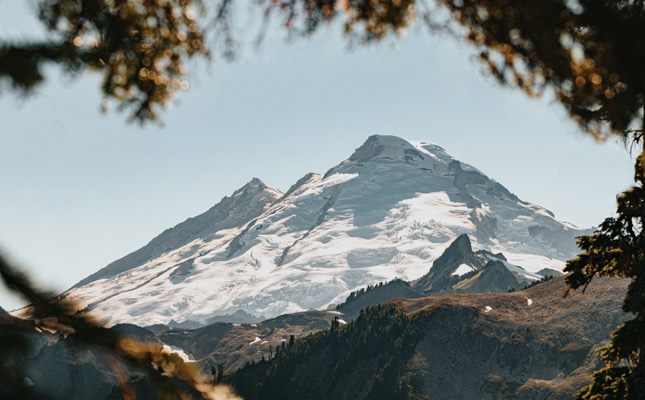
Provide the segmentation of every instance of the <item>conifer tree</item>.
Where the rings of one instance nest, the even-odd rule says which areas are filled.
[[[622,307],[623,311],[636,317],[622,324],[612,335],[610,343],[601,350],[601,357],[608,364],[605,368],[595,373],[593,383],[579,392],[579,399],[597,400],[624,399],[636,400],[645,398],[645,234],[643,230],[645,226],[645,141],[643,151],[636,159],[635,185],[621,194],[617,200],[617,216],[606,219],[592,235],[580,237],[578,243],[583,252],[575,259],[568,262],[565,271],[572,273],[566,279],[572,288],[586,287],[594,276],[614,276],[631,279]],[[644,139],[640,130],[640,141]]]
[[[217,375],[219,380],[221,381],[224,377],[224,364],[223,362],[219,362],[217,365]]]
[[[336,316],[332,319],[331,323],[330,332],[332,333],[336,332],[339,328],[340,325],[338,316]]]

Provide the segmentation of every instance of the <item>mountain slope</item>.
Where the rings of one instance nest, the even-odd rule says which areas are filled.
[[[269,205],[276,201],[283,194],[276,190],[269,188],[257,178],[253,178],[249,183],[233,193],[232,197],[226,197],[219,203],[204,213],[183,222],[172,228],[168,229],[153,239],[144,247],[112,263],[77,283],[74,287],[79,287],[96,280],[110,278],[120,273],[139,266],[167,252],[181,247],[196,239],[209,240],[210,236],[222,231],[242,226],[265,211]]]
[[[584,294],[572,291],[566,299],[561,296],[566,286],[564,278],[557,278],[521,292],[498,294],[453,294],[414,299],[396,300],[365,310],[353,323],[300,340],[277,356],[273,362],[250,365],[227,378],[247,400],[292,399],[474,399],[570,399],[583,386],[590,382],[590,373],[603,366],[595,350],[609,340],[610,334],[627,317],[619,309],[629,281],[612,278],[595,279]]]
[[[210,367],[222,362],[226,370],[234,370],[242,367],[249,362],[259,361],[263,357],[270,358],[270,350],[275,350],[284,343],[288,343],[291,336],[300,337],[329,328],[331,321],[335,315],[324,311],[311,311],[284,315],[259,323],[247,324],[214,323],[204,327],[192,330],[179,330],[175,329],[162,332],[157,335],[158,339],[166,344],[180,349],[198,362],[205,370],[210,371]]]
[[[501,261],[489,261],[476,275],[471,278],[462,281],[454,286],[455,292],[468,293],[503,293],[512,290],[516,290],[520,289],[520,285],[513,273],[509,271]]]
[[[562,295],[567,288],[564,278],[557,278],[524,291],[504,294],[447,295],[409,301],[403,300],[396,302],[408,312],[417,313],[427,310],[441,310],[444,315],[436,314],[423,320],[421,327],[427,333],[419,344],[412,361],[424,379],[419,392],[434,399],[489,399],[502,398],[525,399],[570,399],[583,386],[590,382],[590,373],[604,366],[595,350],[609,341],[611,331],[615,330],[628,316],[619,310],[629,281],[615,278],[596,279],[585,293],[572,292],[564,299]]]
[[[629,281],[615,278],[595,278],[585,293],[573,292],[563,299],[566,283],[562,276],[521,292],[497,294],[448,294],[416,299],[398,299],[361,311],[356,321],[332,323],[331,329],[291,341],[289,335],[299,336],[326,328],[334,313],[319,311],[287,315],[261,323],[244,325],[218,323],[193,331],[173,330],[154,335],[148,330],[130,325],[119,325],[113,328],[123,335],[145,340],[168,349],[175,348],[183,359],[195,358],[206,371],[220,361],[232,369],[253,362],[225,378],[246,399],[449,399],[568,399],[590,380],[590,373],[603,366],[594,350],[609,340],[611,331],[627,318],[619,309]],[[101,356],[101,351],[74,343],[61,335],[32,329],[25,338],[30,344],[28,352],[13,345],[4,348],[12,372],[2,377],[0,391],[7,398],[19,398],[16,382],[24,382],[33,393],[59,399],[103,398],[118,387],[113,371]],[[10,333],[12,324],[30,324],[6,315],[0,318],[0,332]],[[272,348],[272,361],[259,361],[262,357],[269,358],[269,344]]]
[[[385,283],[380,283],[351,293],[347,299],[341,304],[336,307],[336,309],[344,320],[349,321],[354,320],[359,314],[361,310],[371,307],[392,299],[401,298],[410,299],[424,297],[422,293],[414,289],[408,282],[398,279]]]
[[[273,317],[281,314],[324,308],[342,302],[352,291],[370,284],[400,278],[410,281],[421,277],[454,239],[463,234],[469,234],[474,248],[504,254],[510,264],[519,265],[531,273],[546,268],[561,270],[564,261],[575,254],[574,237],[586,233],[570,224],[559,222],[546,209],[520,200],[508,190],[473,167],[454,159],[439,146],[424,142],[410,142],[393,136],[372,136],[347,159],[324,174],[307,174],[283,194],[254,181],[253,190],[241,190],[228,201],[235,205],[237,196],[246,199],[239,206],[222,205],[223,212],[209,211],[162,234],[148,245],[82,281],[65,294],[90,310],[100,312],[106,323],[129,322],[145,325],[191,320],[202,322],[241,310],[251,315]]]

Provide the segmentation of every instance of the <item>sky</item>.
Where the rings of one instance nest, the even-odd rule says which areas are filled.
[[[600,144],[580,132],[550,95],[531,100],[519,91],[497,86],[473,60],[471,48],[450,39],[433,36],[417,25],[401,36],[376,45],[350,49],[339,25],[325,27],[312,37],[289,42],[279,24],[274,24],[259,49],[251,44],[258,20],[257,16],[242,20],[237,31],[240,42],[237,60],[190,63],[190,89],[181,93],[179,101],[161,115],[164,126],[128,124],[127,115],[116,111],[101,115],[100,75],[85,74],[72,78],[53,68],[47,70],[47,82],[27,98],[5,89],[0,90],[0,250],[32,275],[42,287],[60,292],[113,261],[141,247],[164,230],[204,211],[256,176],[272,187],[285,191],[307,172],[323,172],[345,159],[372,134],[383,134],[438,143],[457,159],[476,167],[523,199],[553,211],[558,219],[584,227],[596,225],[614,212],[616,195],[632,183],[633,160],[625,149],[613,141]],[[32,12],[35,3],[0,0],[0,39],[19,39],[43,34]],[[20,306],[22,302],[0,287],[0,306],[10,309]],[[237,10],[246,18],[246,7]]]

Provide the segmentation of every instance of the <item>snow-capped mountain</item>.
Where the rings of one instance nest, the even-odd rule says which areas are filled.
[[[63,295],[104,317],[106,323],[128,322],[144,325],[192,320],[204,323],[219,315],[231,314],[239,310],[258,316],[272,317],[284,313],[323,308],[343,301],[350,292],[368,284],[400,278],[414,280],[427,273],[434,260],[461,234],[469,234],[474,248],[502,254],[512,263],[534,273],[544,268],[561,270],[565,260],[575,255],[574,237],[588,232],[567,223],[560,222],[546,209],[520,200],[503,186],[473,167],[454,159],[440,146],[425,142],[413,142],[390,136],[372,136],[347,159],[323,174],[308,173],[283,194],[255,179],[204,213],[167,230],[140,249],[111,264],[80,282]]]

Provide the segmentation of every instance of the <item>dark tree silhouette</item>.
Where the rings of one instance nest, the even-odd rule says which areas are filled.
[[[642,399],[645,395],[645,235],[643,231],[645,220],[645,150],[636,160],[636,185],[618,196],[618,217],[607,218],[593,235],[579,238],[579,244],[584,253],[567,263],[566,271],[572,272],[566,279],[573,288],[586,287],[594,276],[617,276],[632,279],[624,300],[622,310],[636,316],[622,325],[612,334],[611,342],[601,350],[602,359],[607,363],[607,367],[594,374],[594,383],[580,392],[580,399]]]

